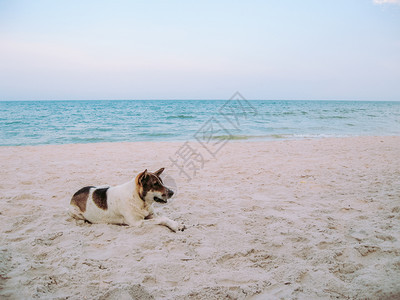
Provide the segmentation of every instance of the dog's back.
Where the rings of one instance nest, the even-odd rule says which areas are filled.
[[[117,187],[112,188],[110,187],[101,187],[87,186],[76,192],[72,197],[70,203],[70,215],[75,218],[78,219],[86,220],[92,223],[104,223],[123,224],[124,219],[122,215],[119,214],[113,206],[115,205],[109,195]]]

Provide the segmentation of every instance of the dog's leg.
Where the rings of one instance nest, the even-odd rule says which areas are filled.
[[[127,225],[135,227],[139,227],[143,224],[144,220],[142,219],[137,218],[133,217],[132,218],[129,214],[128,216],[124,216],[125,222]]]
[[[186,227],[183,225],[178,224],[177,222],[168,218],[164,216],[158,216],[154,214],[149,215],[144,219],[142,219],[134,216],[136,215],[132,213],[133,214],[127,214],[124,216],[125,220],[125,223],[130,226],[134,226],[139,227],[143,225],[143,224],[147,224],[162,225],[167,227],[174,232],[179,231],[183,231]]]
[[[147,221],[147,222],[151,222],[158,225],[162,225],[167,227],[174,232],[179,231],[183,231],[186,227],[183,225],[177,224],[179,223],[175,221],[168,218],[164,216],[159,216],[161,217],[156,217],[153,219]]]
[[[70,205],[68,212],[71,217],[78,220],[85,220],[85,219],[82,213],[79,208],[73,205]]]

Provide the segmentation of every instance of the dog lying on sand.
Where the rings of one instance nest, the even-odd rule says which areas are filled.
[[[152,205],[154,202],[165,203],[175,193],[165,186],[160,176],[164,169],[162,168],[152,174],[146,170],[137,175],[135,179],[120,185],[112,187],[100,187],[88,186],[81,189],[74,194],[70,203],[70,215],[76,219],[86,220],[91,223],[99,223],[122,224],[133,226],[140,226],[145,222],[166,226],[174,232],[185,229],[184,225],[179,224],[175,221],[163,216],[155,217]]]

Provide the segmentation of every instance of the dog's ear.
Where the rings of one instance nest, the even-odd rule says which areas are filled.
[[[139,183],[143,183],[147,180],[148,176],[148,173],[146,168],[145,171],[141,173],[141,175],[139,177]]]
[[[164,170],[166,168],[161,168],[157,171],[153,173],[159,177]]]

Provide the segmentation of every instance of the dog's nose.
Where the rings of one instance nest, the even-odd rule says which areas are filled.
[[[171,197],[173,196],[174,192],[172,190],[168,190],[168,196]]]

